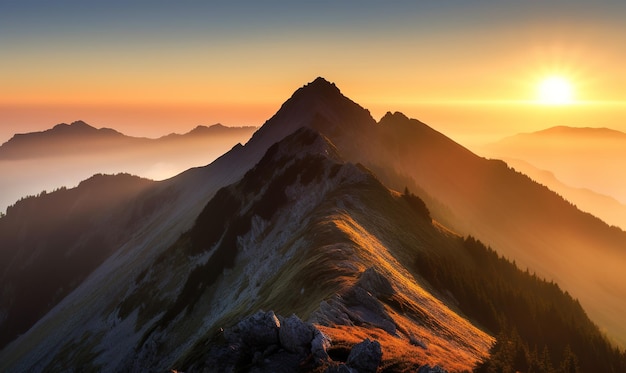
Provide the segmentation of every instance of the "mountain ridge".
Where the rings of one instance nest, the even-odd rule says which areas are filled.
[[[119,237],[129,234],[105,234],[106,228],[122,232],[136,226],[135,219],[146,215],[151,208],[144,204],[145,212],[130,216],[133,211],[130,207],[138,196],[153,186],[155,182],[125,174],[112,175],[95,175],[71,189],[61,188],[55,191],[22,199],[7,209],[7,214],[0,219],[0,280],[3,284],[0,311],[4,316],[0,322],[0,348],[19,334],[23,333],[65,296],[70,290],[115,251],[120,243]],[[49,219],[49,211],[54,211],[55,219]]]
[[[315,315],[318,323],[340,311],[350,323],[322,329],[340,343],[338,350],[354,343],[354,336],[381,338],[388,365],[409,361],[414,365],[445,363],[453,371],[468,370],[487,351],[491,338],[461,315],[453,294],[413,266],[424,252],[431,259],[449,256],[460,268],[480,269],[464,261],[472,255],[464,251],[460,237],[436,221],[441,215],[455,224],[454,230],[475,228],[481,238],[506,244],[493,246],[517,262],[520,254],[534,255],[535,260],[561,259],[560,267],[570,268],[573,250],[566,254],[563,248],[584,252],[586,246],[575,247],[577,237],[549,236],[543,223],[556,220],[550,211],[563,212],[554,229],[577,233],[596,249],[592,255],[617,268],[621,262],[611,255],[622,253],[611,241],[625,235],[582,213],[552,192],[508,168],[503,162],[482,159],[423,123],[395,113],[376,123],[366,110],[344,96],[326,81],[318,81],[315,85],[301,88],[244,146],[236,146],[209,165],[188,170],[160,183],[151,193],[157,203],[154,211],[115,253],[30,330],[0,352],[1,367],[55,369],[80,357],[94,369],[139,371],[149,365],[163,370],[204,364],[203,346],[219,336],[219,327],[232,325],[245,315],[270,307],[283,314],[297,311],[301,317]],[[395,296],[376,295],[356,283],[370,267],[391,281]],[[599,281],[620,295],[620,283],[612,283],[584,262],[574,262],[574,268]],[[403,195],[388,188],[400,190],[405,187],[426,192],[430,214],[425,218],[424,211],[407,190]],[[620,322],[620,313],[606,315],[593,311],[594,320]],[[598,302],[612,311],[621,304],[607,302],[600,288]],[[314,98],[310,105],[302,97],[311,94]],[[311,149],[310,153],[293,153],[300,148]],[[533,233],[518,232],[519,225]],[[87,325],[75,331],[71,325]],[[400,339],[390,338],[395,329]],[[259,269],[267,276],[255,275]],[[587,310],[589,300],[582,302]]]
[[[616,130],[604,127],[582,127],[560,126],[556,126],[537,131],[528,133],[521,133],[517,135],[547,134],[561,136],[565,135],[586,136],[613,137],[618,136],[626,139],[626,133]]]
[[[82,154],[95,151],[119,151],[119,147],[145,146],[151,143],[155,145],[166,143],[170,141],[209,135],[225,135],[240,132],[250,132],[257,129],[251,126],[245,127],[228,127],[219,123],[209,126],[199,125],[188,132],[181,134],[173,133],[152,139],[144,137],[137,137],[129,136],[110,128],[96,128],[79,119],[70,124],[62,123],[56,125],[49,129],[43,131],[17,134],[0,146],[0,160],[19,159],[27,159],[35,157],[53,157],[61,154],[65,155],[72,154]],[[67,141],[78,141],[97,141],[83,146],[77,143],[67,143]],[[33,147],[45,148],[34,151]],[[63,143],[57,144],[58,140]]]
[[[132,137],[107,129],[96,129],[83,122],[76,122],[71,125],[60,124],[47,132],[18,135],[0,147],[0,172],[3,176],[0,180],[0,211],[4,212],[6,208],[23,196],[37,194],[44,190],[53,190],[62,187],[71,187],[94,174],[99,173],[105,174],[128,173],[155,180],[163,180],[190,168],[205,165],[233,147],[236,143],[244,143],[249,139],[256,127],[227,127],[222,125],[198,126],[185,134],[171,134],[155,139]]]

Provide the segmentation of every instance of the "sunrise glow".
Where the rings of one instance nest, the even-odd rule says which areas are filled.
[[[551,76],[542,80],[539,84],[537,90],[537,99],[540,104],[549,105],[567,105],[573,103],[573,89],[571,83],[565,78],[558,76]]]

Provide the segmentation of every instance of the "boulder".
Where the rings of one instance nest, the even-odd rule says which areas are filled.
[[[264,347],[279,343],[279,335],[280,323],[273,311],[264,312],[259,310],[258,312],[238,322],[235,326],[224,331],[224,336],[229,343],[234,344],[243,344],[250,347]]]
[[[356,284],[369,292],[376,297],[383,299],[387,299],[394,295],[396,292],[393,287],[389,280],[383,275],[377,271],[372,267],[370,267],[363,272]]]
[[[313,338],[311,342],[311,352],[317,364],[320,364],[326,361],[331,360],[327,352],[331,345],[331,340],[318,329],[314,328],[314,334]]]
[[[285,349],[290,352],[301,354],[308,354],[311,348],[311,341],[313,340],[315,327],[312,324],[304,322],[294,314],[281,321],[279,332],[279,338],[281,346]]]
[[[335,298],[332,298],[327,301],[321,301],[319,310],[312,315],[311,320],[322,325],[328,326],[335,325],[345,325],[352,326],[354,325],[348,315],[348,311],[342,303],[341,301]]]
[[[359,286],[354,286],[347,291],[344,297],[347,304],[348,316],[358,325],[364,323],[368,323],[384,330],[392,335],[396,335],[396,326],[392,318],[385,309],[383,303],[370,293],[370,292]]]
[[[376,340],[372,341],[365,339],[364,341],[353,346],[346,362],[347,366],[356,370],[361,373],[375,373],[382,360],[382,352],[380,343]]]

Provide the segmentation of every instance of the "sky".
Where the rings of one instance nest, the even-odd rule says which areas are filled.
[[[626,57],[625,2],[621,1],[330,1],[117,1],[0,1],[0,144],[14,134],[47,129],[58,123],[83,120],[96,127],[111,127],[130,135],[156,137],[173,132],[185,132],[200,124],[262,125],[297,88],[321,76],[336,83],[343,93],[369,110],[377,120],[387,111],[399,111],[421,120],[463,144],[475,144],[519,132],[528,132],[558,125],[605,127],[626,131],[626,70],[622,67]],[[565,105],[547,105],[535,102],[540,81],[551,74],[565,77],[572,86],[573,103]]]

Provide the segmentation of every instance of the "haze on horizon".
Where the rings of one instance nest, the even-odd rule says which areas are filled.
[[[133,136],[158,137],[172,132],[183,133],[200,124],[261,125],[294,88],[320,75],[337,83],[347,95],[372,111],[374,118],[379,118],[387,111],[401,111],[424,122],[468,146],[519,132],[528,132],[558,125],[608,127],[624,131],[626,74],[620,64],[626,59],[625,40],[621,15],[626,14],[626,3],[615,1],[554,1],[549,3],[493,2],[463,2],[427,3],[404,1],[391,4],[371,1],[318,2],[299,4],[284,1],[211,3],[125,2],[87,3],[71,0],[48,2],[37,0],[0,4],[0,47],[3,51],[0,73],[0,142],[6,141],[15,133],[44,130],[58,123],[81,119],[97,127],[109,127]],[[570,105],[539,105],[535,102],[537,85],[548,75],[561,75],[573,85],[575,102]]]

